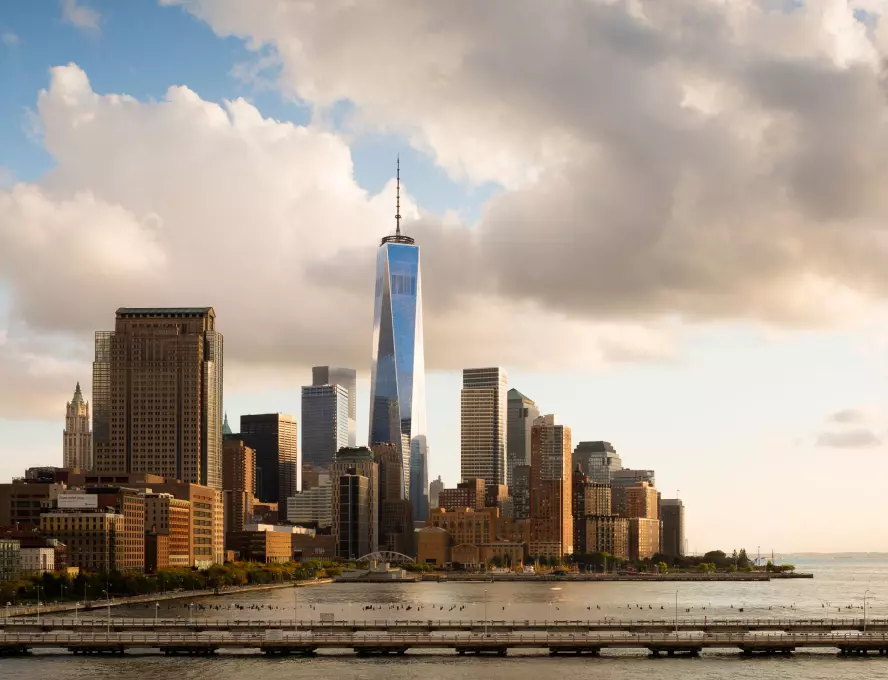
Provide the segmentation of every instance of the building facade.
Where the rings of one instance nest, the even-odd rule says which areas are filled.
[[[115,531],[115,550],[116,568],[121,571],[144,571],[145,497],[137,489],[129,487],[113,486],[96,486],[85,489],[85,494],[70,492],[59,498],[83,495],[87,496],[96,495],[96,506],[99,511],[112,511],[124,518],[117,525]]]
[[[630,518],[635,517],[639,517],[649,519],[659,519],[659,502],[657,489],[647,482],[637,482],[629,486],[625,487],[625,516]]]
[[[405,471],[402,466],[404,462],[400,453],[400,447],[389,443],[378,443],[371,446],[378,468],[379,481],[378,488],[379,501],[392,500],[409,500],[409,470]]]
[[[428,517],[428,445],[427,436],[420,250],[412,237],[400,234],[400,215],[396,213],[396,233],[382,239],[377,255],[371,376],[369,443],[389,442],[401,447],[402,458],[410,458],[405,468],[410,470],[410,499],[416,521]]]
[[[514,486],[514,467],[523,465],[528,467],[531,463],[531,431],[533,423],[540,414],[535,402],[515,389],[510,389],[507,394],[507,466],[506,483],[510,489]]]
[[[146,541],[150,535],[167,537],[156,540],[153,548],[164,551],[163,560],[159,554],[154,561],[155,568],[178,567],[192,567],[191,524],[191,501],[176,498],[170,493],[145,492],[145,523]],[[148,548],[146,543],[146,570],[149,566],[147,555]]]
[[[373,451],[365,447],[357,447],[338,450],[332,467],[331,478],[333,484],[332,531],[336,541],[341,557],[359,557],[378,550],[379,540],[379,470]],[[357,479],[347,479],[344,483],[341,478],[356,477],[366,478],[366,483]],[[361,525],[357,528],[347,525],[352,519]],[[352,552],[367,547],[366,551],[355,556]],[[349,504],[347,508],[342,507],[343,501]]]
[[[89,404],[83,398],[79,382],[78,381],[72,400],[66,404],[66,423],[63,435],[63,467],[87,470],[93,469],[93,451]]]
[[[117,309],[114,332],[96,332],[93,371],[93,434],[96,470],[104,472],[143,472],[222,489],[222,432],[223,336],[216,329],[215,313],[211,307],[203,308],[169,308]]]
[[[488,484],[505,484],[507,461],[506,455],[507,441],[507,404],[508,378],[505,370],[499,367],[464,369],[461,397],[460,443],[461,479],[481,478]]]
[[[302,431],[302,464],[309,464],[316,469],[329,469],[336,452],[341,448],[350,446],[350,427],[353,423],[349,417],[349,391],[345,386],[338,384],[303,386],[301,395]]]
[[[594,482],[601,484],[611,484],[614,473],[622,469],[622,462],[611,443],[604,441],[587,441],[578,443],[573,453],[575,465],[579,465],[582,471]]]
[[[324,474],[318,485],[304,490],[287,499],[287,516],[289,521],[295,524],[306,525],[315,525],[318,529],[332,527],[332,486],[329,474]]]
[[[21,558],[20,554],[21,546],[19,541],[14,539],[0,538],[0,582],[13,581],[19,577],[21,568]]]
[[[235,551],[243,561],[265,563],[282,563],[289,562],[292,558],[292,534],[282,532],[246,530],[233,532],[229,535],[230,549]]]
[[[176,498],[190,502],[190,565],[199,568],[207,568],[211,565],[224,563],[224,508],[222,492],[218,490],[199,485],[173,481],[166,481],[161,484],[152,484],[152,491],[170,494]]]
[[[629,559],[630,555],[629,547],[630,535],[630,520],[614,515],[585,516],[580,522],[583,536],[583,547],[577,550],[578,553],[606,553],[621,559]]]
[[[660,504],[660,517],[662,524],[662,531],[661,552],[671,557],[680,557],[685,555],[685,515],[684,506],[681,499],[661,499]]]
[[[590,480],[578,464],[574,469],[572,479],[572,513],[574,525],[574,552],[578,554],[589,552],[586,539],[587,529],[584,519],[589,516],[606,516],[611,515],[611,490],[609,485],[596,483]]]
[[[530,475],[530,515],[531,527],[529,553],[536,556],[562,557],[573,553],[572,480],[571,428],[557,423],[554,415],[546,415],[537,419],[532,428],[532,459]]]
[[[513,468],[513,480],[512,484],[509,488],[513,504],[513,515],[516,520],[528,520],[530,517],[530,498],[531,466],[529,465],[518,465]]]
[[[243,530],[243,526],[251,522],[254,499],[256,459],[255,451],[244,443],[239,437],[229,435],[223,439],[223,486],[225,506],[225,528],[226,532]]]
[[[106,572],[114,570],[122,571],[122,545],[118,538],[123,532],[124,516],[113,512],[101,512],[95,511],[85,512],[60,510],[46,513],[40,516],[40,529],[44,536],[55,538],[67,546],[67,558],[68,566],[91,572]]]
[[[240,422],[240,437],[244,443],[255,451],[256,461],[256,496],[263,502],[279,503],[279,509],[283,515],[286,511],[286,499],[301,490],[301,462],[297,434],[297,423],[292,416],[278,413],[270,414],[242,415]]]
[[[348,441],[342,446],[356,447],[356,398],[357,394],[356,383],[356,369],[326,366],[312,367],[312,386],[333,385],[339,385],[346,389],[348,393]],[[303,416],[303,428],[305,419]]]
[[[471,478],[457,484],[456,489],[444,489],[440,492],[438,507],[443,510],[454,511],[466,508],[479,509],[486,507],[486,491],[485,480],[480,478]]]
[[[429,489],[429,498],[430,508],[435,508],[439,507],[439,494],[445,487],[440,475],[439,475],[437,479],[431,481]]]
[[[659,552],[660,521],[656,519],[637,517],[628,518],[629,524],[629,559],[638,560],[649,559]]]

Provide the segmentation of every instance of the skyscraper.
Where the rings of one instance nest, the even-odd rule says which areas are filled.
[[[276,414],[242,415],[240,422],[240,437],[244,443],[256,452],[256,494],[261,501],[279,503],[279,511],[282,516],[286,514],[286,499],[301,489],[301,465],[297,442],[297,423],[291,415],[275,413]]]
[[[108,473],[143,472],[222,489],[222,415],[223,335],[215,330],[215,314],[212,307],[199,308],[122,308],[117,310],[114,332],[96,332],[93,371],[93,430],[96,471]]]
[[[437,479],[432,481],[430,484],[429,498],[430,502],[430,508],[435,508],[439,507],[439,494],[444,488],[444,484],[439,474]]]
[[[392,443],[399,447],[405,462],[405,468],[410,470],[410,499],[416,521],[428,517],[428,452],[426,418],[420,253],[412,237],[401,234],[399,207],[399,171],[395,235],[382,238],[377,257],[371,378],[369,443]]]
[[[553,414],[537,418],[532,429],[532,461],[530,469],[530,504],[531,530],[529,550],[531,555],[560,557],[573,553],[571,428],[557,423]]]
[[[507,464],[506,483],[511,491],[514,484],[513,473],[515,467],[521,465],[530,465],[531,457],[531,429],[534,421],[540,414],[535,402],[515,389],[509,389],[507,396]]]
[[[684,555],[685,535],[685,510],[681,499],[661,499],[660,504],[660,518],[662,522],[662,539],[661,552],[672,557],[679,557]]]
[[[601,484],[610,484],[613,478],[614,473],[622,469],[622,463],[614,448],[608,441],[584,441],[577,444],[573,454],[574,464],[579,465],[583,473],[589,477],[591,481]]]
[[[331,476],[333,484],[332,509],[332,532],[339,551],[339,556],[345,558],[356,558],[378,550],[379,540],[379,468],[374,452],[365,447],[339,449],[332,465]]]
[[[348,441],[341,446],[355,447],[356,443],[356,370],[348,368],[324,366],[312,367],[312,386],[333,385],[340,385],[347,390],[348,398],[347,412],[348,422]],[[305,428],[304,416],[303,418],[303,428]]]
[[[245,525],[250,523],[254,499],[256,458],[255,451],[244,443],[239,436],[227,435],[223,442],[223,486],[225,506],[225,532],[243,531]]]
[[[499,367],[487,368],[464,369],[461,397],[461,478],[465,480],[475,478],[483,479],[487,485],[505,484],[506,475],[507,377],[506,371]]]
[[[338,383],[302,387],[302,462],[309,464],[315,469],[329,470],[336,452],[341,448],[349,446],[350,434],[349,429],[353,422],[349,417],[349,389]]]
[[[78,468],[82,470],[93,470],[93,464],[92,435],[90,429],[90,414],[89,405],[83,398],[79,382],[78,382],[71,402],[66,404],[66,424],[63,436],[63,468]]]

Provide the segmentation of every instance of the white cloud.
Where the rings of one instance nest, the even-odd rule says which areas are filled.
[[[829,432],[824,432],[818,435],[816,444],[821,447],[850,449],[865,448],[872,448],[882,446],[882,440],[874,431],[864,428],[841,431]]]
[[[60,4],[63,21],[85,31],[94,32],[100,30],[101,18],[101,14],[95,9],[89,6],[82,4],[77,0],[60,0]]]
[[[20,40],[19,36],[10,30],[3,30],[0,34],[0,42],[1,42],[8,47],[14,47],[20,44]]]
[[[20,183],[0,192],[0,282],[6,281],[11,299],[10,340],[20,345],[33,335],[51,334],[74,346],[85,385],[93,331],[113,328],[113,311],[120,306],[214,305],[226,340],[226,362],[233,366],[276,367],[279,375],[316,363],[340,363],[365,369],[369,361],[374,260],[379,237],[390,232],[394,185],[390,182],[379,195],[370,195],[354,182],[350,151],[341,138],[322,129],[270,120],[243,99],[215,105],[185,87],[171,87],[163,101],[144,103],[122,94],[97,95],[79,66],[53,68],[50,87],[39,96],[37,109],[45,146],[57,163],[40,184]],[[586,364],[668,354],[671,332],[631,323],[598,324],[565,317],[557,311],[451,288],[453,280],[452,243],[434,218],[424,218],[430,247],[423,246],[427,364],[431,369],[457,367],[493,358],[507,346],[502,359],[532,365]],[[402,213],[415,225],[421,213],[407,192],[402,195]],[[55,393],[66,392],[72,376],[63,370]],[[0,370],[0,381],[9,384],[24,376]]]

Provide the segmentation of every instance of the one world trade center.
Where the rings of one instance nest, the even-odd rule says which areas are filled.
[[[382,239],[377,257],[371,378],[369,443],[392,443],[399,449],[403,468],[402,497],[411,501],[414,520],[425,520],[428,516],[428,454],[426,418],[420,251],[413,238],[402,234],[400,228],[399,189],[399,171],[398,167],[396,233]]]

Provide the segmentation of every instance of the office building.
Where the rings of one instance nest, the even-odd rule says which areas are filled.
[[[68,500],[74,500],[74,507],[84,507],[83,503],[88,501],[90,496],[96,496],[94,507],[100,511],[112,511],[124,518],[116,526],[114,535],[116,568],[121,571],[144,571],[145,505],[144,495],[136,488],[109,485],[89,487],[83,492],[69,491],[59,497],[58,502],[60,507]]]
[[[573,553],[572,482],[571,428],[557,423],[554,415],[546,415],[537,419],[532,426],[532,459],[530,475],[530,554],[536,556],[562,557]]]
[[[371,377],[369,444],[389,442],[401,447],[403,457],[409,455],[410,495],[415,520],[424,520],[428,515],[428,446],[427,437],[420,251],[413,238],[401,233],[399,207],[399,178],[395,234],[382,239],[377,256]]]
[[[507,466],[506,483],[511,490],[514,485],[513,471],[515,467],[520,465],[529,466],[531,462],[531,431],[533,423],[540,414],[535,402],[515,389],[510,389],[507,394]]]
[[[429,496],[430,508],[435,508],[439,507],[439,494],[445,487],[445,486],[439,474],[438,478],[430,483]]]
[[[574,525],[574,551],[579,554],[589,552],[586,539],[587,527],[584,520],[589,516],[606,516],[611,515],[611,490],[609,485],[595,483],[582,471],[581,466],[577,463],[572,476],[572,513]]]
[[[15,581],[20,576],[21,564],[21,559],[20,555],[21,545],[18,540],[5,538],[0,538],[0,582]]]
[[[660,504],[660,517],[662,524],[662,531],[661,552],[671,557],[679,557],[684,556],[685,534],[685,516],[684,507],[681,499],[661,499]]]
[[[34,575],[53,572],[56,568],[55,563],[55,550],[51,547],[22,547],[20,550],[20,573],[30,575]]]
[[[431,511],[427,526],[443,529],[451,535],[453,546],[465,544],[475,545],[488,544],[496,540],[498,532],[499,512],[498,508],[484,508],[476,509],[466,507],[449,511],[441,508]]]
[[[250,529],[248,527],[243,530],[229,533],[228,538],[230,547],[243,561],[263,563],[286,563],[292,559],[292,534],[280,532]]]
[[[256,462],[256,489],[255,494],[259,500],[268,503],[279,503],[279,511],[284,515],[286,511],[286,499],[301,490],[301,462],[298,447],[297,424],[293,416],[277,413],[272,414],[242,415],[240,422],[240,436],[244,444],[255,450]]]
[[[400,447],[389,443],[378,443],[370,446],[378,466],[379,482],[379,502],[386,500],[406,500],[410,497],[408,491],[409,477],[409,470],[405,471],[403,467],[404,461],[401,456]]]
[[[629,558],[635,560],[641,560],[651,558],[659,552],[660,523],[658,519],[639,517],[632,517],[628,518],[629,526]]]
[[[512,500],[509,495],[508,486],[504,484],[488,484],[485,489],[485,498],[484,503],[485,507],[495,507],[499,508],[501,516],[506,517],[514,517],[514,508]]]
[[[207,568],[212,565],[224,563],[224,508],[222,492],[205,486],[173,481],[150,485],[153,492],[170,494],[176,498],[189,501],[191,510],[190,517],[190,565],[199,568]]]
[[[486,489],[485,480],[481,478],[471,478],[459,483],[455,489],[444,489],[440,492],[438,507],[445,510],[452,511],[468,508],[479,509],[486,507]]]
[[[531,466],[529,465],[520,465],[513,467],[513,482],[509,489],[513,504],[513,515],[516,520],[528,520],[530,517],[530,492]]]
[[[460,434],[461,450],[461,479],[481,478],[488,484],[506,484],[507,392],[508,378],[504,368],[487,368],[464,369],[461,396],[461,430]]]
[[[649,519],[659,519],[658,508],[659,503],[657,489],[647,482],[637,482],[629,486],[625,487],[625,511],[623,516],[631,518],[638,517]]]
[[[109,473],[143,472],[222,489],[222,425],[223,337],[216,329],[215,313],[211,307],[201,308],[169,308],[117,309],[114,332],[96,332],[93,371],[93,434],[96,470]]]
[[[350,445],[350,427],[352,423],[349,417],[349,392],[347,388],[338,384],[302,386],[302,463],[311,465],[317,469],[329,469],[336,451]]]
[[[332,486],[329,474],[321,474],[317,486],[306,489],[292,496],[287,499],[287,513],[288,521],[298,525],[313,526],[320,529],[332,527]]]
[[[225,509],[225,532],[240,531],[251,521],[254,499],[256,458],[255,451],[244,443],[238,436],[230,435],[223,439],[223,486]]]
[[[66,423],[63,435],[63,467],[89,470],[93,468],[92,434],[90,428],[90,413],[89,404],[83,398],[79,382],[78,381],[72,400],[66,404]]]
[[[612,498],[612,503],[613,513],[621,516],[628,517],[629,513],[627,504],[628,500],[628,488],[639,482],[645,482],[655,487],[655,476],[653,470],[622,469],[613,473],[611,478]]]
[[[148,557],[149,547],[146,542],[146,570],[153,570],[170,567],[189,567],[193,565],[191,542],[191,501],[175,498],[172,494],[146,491],[144,495],[145,503],[145,523],[146,541],[152,536],[161,538],[154,538],[151,548],[154,552],[150,561]]]
[[[413,557],[415,552],[414,529],[410,501],[405,499],[382,499],[379,514],[379,549],[394,552]]]
[[[606,553],[621,559],[629,559],[630,555],[629,547],[630,535],[630,520],[613,515],[592,515],[581,519],[582,537],[583,545],[577,549],[577,553]]]
[[[312,386],[333,385],[339,385],[346,389],[348,393],[348,440],[343,446],[355,447],[356,443],[356,370],[348,368],[325,366],[312,367]]]
[[[84,571],[95,572],[123,571],[123,546],[118,540],[118,536],[123,533],[124,516],[113,511],[81,510],[72,509],[47,512],[40,516],[40,529],[44,536],[54,538],[67,545],[67,561],[69,567],[76,567]]]
[[[614,473],[622,469],[622,462],[611,443],[603,441],[587,441],[578,443],[573,454],[575,465],[579,465],[582,471],[594,482],[601,484],[610,484],[613,478]]]
[[[59,494],[65,492],[66,486],[65,482],[45,481],[53,478],[30,478],[26,477],[15,479],[11,483],[0,484],[0,526],[13,526],[40,525],[40,513],[54,508]]]
[[[331,479],[333,484],[332,531],[342,558],[354,558],[378,551],[379,539],[379,469],[373,453],[368,447],[343,448],[337,452],[331,471]],[[354,551],[367,547],[365,551],[355,556]],[[350,527],[347,523],[355,521],[359,526]]]

